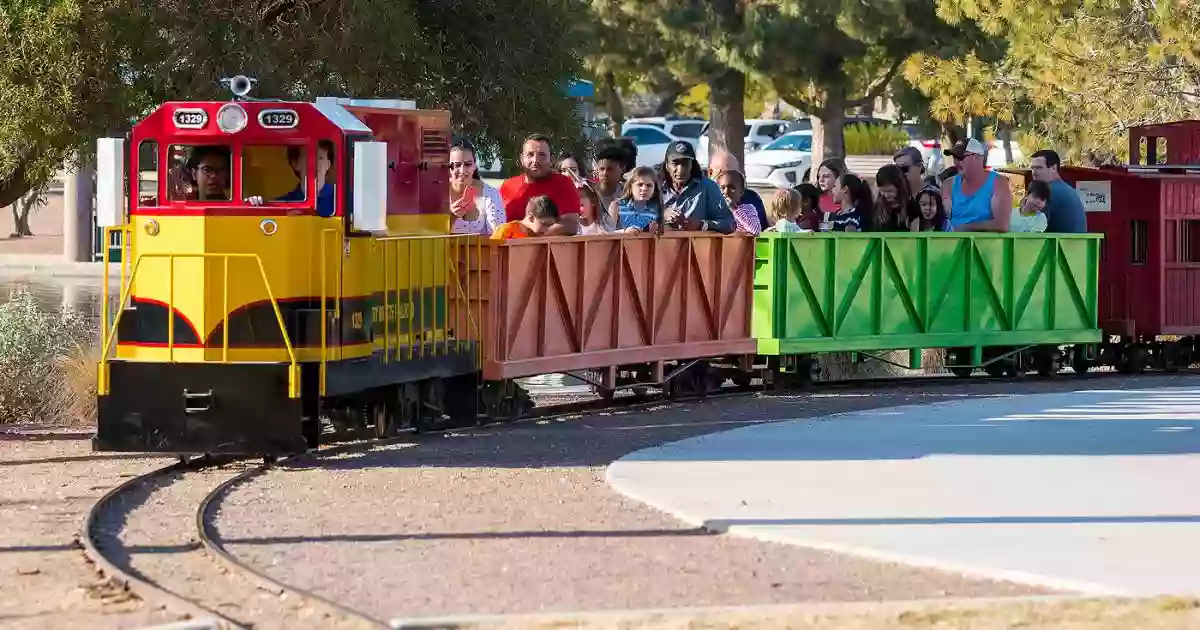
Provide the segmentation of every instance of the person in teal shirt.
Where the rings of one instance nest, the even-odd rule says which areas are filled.
[[[1061,162],[1059,155],[1053,150],[1045,149],[1035,152],[1031,157],[1031,172],[1034,180],[1044,182],[1049,185],[1050,196],[1042,212],[1046,215],[1047,226],[1045,231],[1049,233],[1087,233],[1085,209],[1076,189],[1062,179],[1059,173]]]

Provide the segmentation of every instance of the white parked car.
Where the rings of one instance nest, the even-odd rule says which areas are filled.
[[[748,155],[759,150],[775,141],[784,134],[809,128],[808,120],[801,123],[796,121],[769,119],[747,119],[744,126],[744,154]],[[709,126],[706,122],[703,134],[700,138],[699,150],[707,156],[709,152]]]
[[[693,146],[697,145],[697,140],[708,126],[707,121],[699,118],[685,118],[670,116],[672,117],[644,117],[627,119],[621,128],[624,136],[627,128],[634,126],[649,125],[661,129],[671,136],[692,141]]]
[[[627,124],[623,126],[623,136],[632,139],[638,150],[636,166],[656,166],[664,162],[667,149],[670,144],[677,141],[683,141],[688,143],[696,150],[696,143],[695,139],[672,136],[662,129],[651,125]],[[697,151],[697,158],[702,167],[706,167],[708,162],[707,152]]]
[[[763,187],[773,186],[783,188],[793,187],[808,180],[812,157],[812,130],[803,130],[785,134],[754,153],[746,153],[744,169],[748,185]]]

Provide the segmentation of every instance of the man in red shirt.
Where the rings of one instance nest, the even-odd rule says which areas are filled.
[[[551,165],[551,150],[548,137],[540,134],[534,134],[525,139],[519,161],[525,173],[510,178],[501,184],[500,191],[508,221],[518,221],[524,218],[529,199],[543,195],[548,196],[559,210],[559,222],[548,230],[547,236],[575,235],[578,231],[580,206],[577,189],[571,178],[554,171]]]

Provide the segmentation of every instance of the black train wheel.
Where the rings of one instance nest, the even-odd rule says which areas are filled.
[[[1140,374],[1145,371],[1148,363],[1148,354],[1145,348],[1138,344],[1131,344],[1123,350],[1118,366],[1120,372],[1126,374]]]
[[[959,378],[968,378],[973,374],[975,367],[963,364],[969,364],[971,360],[971,348],[953,348],[948,353],[951,365],[948,370],[955,376]]]
[[[1058,375],[1061,369],[1063,361],[1062,352],[1056,347],[1038,349],[1036,363],[1038,375],[1044,378],[1052,378]]]

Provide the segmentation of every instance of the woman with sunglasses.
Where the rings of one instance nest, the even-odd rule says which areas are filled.
[[[490,235],[497,227],[505,222],[502,199],[498,190],[484,182],[478,175],[475,149],[470,142],[464,139],[455,142],[451,147],[449,156],[450,212],[452,217],[451,234],[473,234]]]

